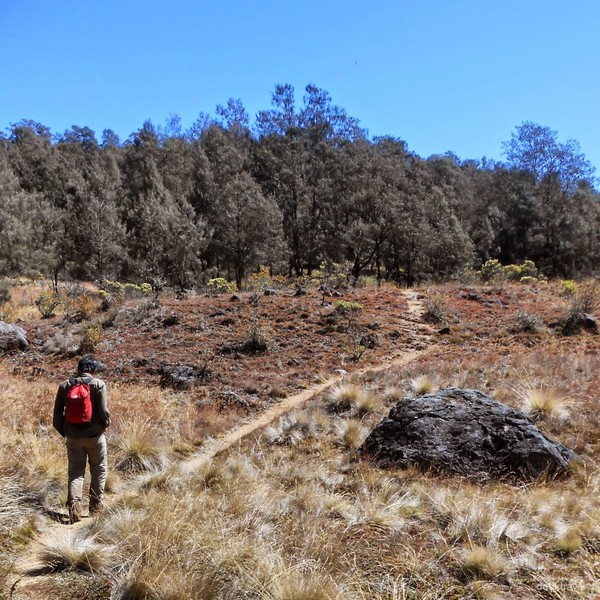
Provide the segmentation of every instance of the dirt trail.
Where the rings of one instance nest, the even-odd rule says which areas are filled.
[[[283,415],[301,406],[312,398],[341,382],[350,375],[354,377],[363,375],[367,373],[377,373],[395,367],[402,367],[430,350],[414,350],[404,353],[399,357],[374,367],[366,367],[348,374],[344,373],[332,377],[320,384],[311,387],[295,395],[288,397],[284,400],[253,419],[221,437],[211,440],[197,453],[191,458],[181,463],[179,469],[182,475],[189,475],[201,466],[231,448],[256,431],[269,425]],[[413,318],[415,322],[419,322],[424,312],[424,307],[416,292],[404,292],[408,305],[408,314]],[[428,336],[431,332],[431,327],[423,326]]]
[[[219,438],[209,441],[200,452],[196,453],[192,458],[180,463],[180,472],[184,475],[189,475],[202,465],[241,442],[246,437],[258,430],[267,426],[283,415],[301,406],[309,400],[344,380],[349,375],[342,374],[330,378],[321,384],[311,387],[293,396],[287,398],[249,422]],[[359,376],[368,372],[375,373],[394,367],[401,367],[427,352],[426,350],[415,350],[404,354],[399,358],[378,366],[363,369],[353,372],[352,376]]]
[[[409,351],[382,364],[368,367],[348,373],[341,373],[285,399],[249,421],[220,437],[209,440],[200,451],[179,464],[179,471],[182,477],[187,477],[200,467],[234,446],[253,433],[269,425],[278,418],[291,411],[298,408],[319,394],[341,382],[348,377],[355,377],[370,373],[378,373],[391,368],[405,366],[417,358],[426,354],[430,351],[429,345],[426,349]],[[35,556],[27,555],[21,562],[21,576],[15,576],[8,582],[10,587],[9,598],[13,600],[45,600],[57,592],[57,583],[54,577],[46,575],[35,576],[27,574],[35,563]],[[417,292],[408,291],[404,293],[408,304],[408,321],[418,326],[423,337],[430,338],[433,329],[429,326],[420,323],[425,309]],[[59,527],[66,537],[80,535],[85,537],[85,526],[91,522],[85,519],[67,529],[59,522],[55,522],[49,526],[45,532],[45,537],[55,535]],[[136,484],[128,486],[124,494],[130,495],[136,491]],[[109,507],[117,502],[120,496],[109,499]],[[137,490],[146,477],[141,477],[137,485]]]

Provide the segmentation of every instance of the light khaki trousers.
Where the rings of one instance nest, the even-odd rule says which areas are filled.
[[[94,437],[78,438],[68,437],[66,441],[68,464],[68,503],[70,507],[75,500],[81,503],[86,466],[86,462],[89,462],[91,478],[89,494],[91,508],[98,507],[103,497],[107,474],[107,447],[105,434]]]

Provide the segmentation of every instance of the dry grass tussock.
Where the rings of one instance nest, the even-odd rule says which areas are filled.
[[[340,414],[347,413],[360,418],[374,411],[381,406],[382,403],[379,395],[374,394],[371,390],[364,388],[352,383],[340,383],[333,388],[329,393],[326,403],[327,410],[332,413]]]
[[[597,577],[600,546],[600,425],[597,414],[600,359],[593,337],[554,342],[545,335],[534,348],[497,344],[454,348],[452,340],[421,361],[367,381],[338,386],[332,393],[281,419],[227,453],[206,462],[193,473],[180,473],[173,463],[179,448],[200,448],[204,438],[234,424],[240,415],[208,404],[197,408],[194,395],[116,384],[111,386],[115,425],[109,433],[111,472],[127,457],[129,468],[119,473],[130,492],[112,498],[110,510],[89,521],[88,531],[65,528],[71,539],[47,539],[31,516],[42,513],[30,499],[34,480],[54,482],[46,497],[60,503],[65,473],[61,442],[48,428],[48,401],[55,389],[42,382],[34,390],[34,412],[14,407],[27,385],[9,373],[0,379],[0,390],[11,399],[0,419],[0,538],[11,557],[28,545],[40,569],[86,569],[106,573],[113,583],[112,598],[211,599],[251,598],[287,600],[320,599],[368,600],[464,598],[566,598],[580,600],[599,597]],[[570,415],[561,421],[559,406],[538,422],[539,427],[572,448],[578,443],[586,465],[562,481],[540,481],[521,486],[500,482],[477,485],[455,477],[437,477],[412,470],[382,470],[357,458],[356,449],[363,437],[412,386],[412,380],[425,373],[435,373],[435,383],[480,389],[515,407],[521,407],[520,389],[555,390]],[[137,483],[140,465],[152,467],[141,488]],[[173,462],[165,468],[157,448]],[[23,517],[11,523],[21,509]]]
[[[48,573],[70,569],[75,569],[95,573],[105,572],[113,559],[113,552],[111,546],[97,543],[94,535],[90,535],[82,529],[54,528],[47,535],[36,541],[32,559],[20,567],[23,572],[29,574],[35,574]]]
[[[147,418],[138,416],[132,418],[115,420],[114,427],[114,441],[117,451],[117,457],[116,468],[121,471],[132,472],[155,470],[166,466],[167,460],[163,447],[164,443],[161,439],[161,434],[159,428]]]
[[[531,387],[527,386],[525,387],[520,387],[515,390],[517,396],[522,402],[522,408],[525,413],[530,416],[532,420],[536,421],[553,418],[564,421],[568,418],[568,411],[563,396],[554,388]]]
[[[294,445],[302,441],[315,436],[323,429],[323,421],[322,416],[314,412],[304,411],[295,411],[279,418],[276,424],[267,428],[264,433],[267,440],[270,444]]]
[[[413,473],[382,472],[362,462],[343,460],[325,431],[310,440],[310,452],[298,451],[298,445],[254,445],[251,450],[216,459],[190,479],[170,479],[99,521],[97,541],[110,544],[115,540],[123,580],[129,588],[150,589],[158,597],[235,597],[243,591],[259,598],[353,598],[448,597],[486,590],[526,589],[540,572],[561,571],[574,556],[583,567],[593,565],[594,555],[584,549],[597,543],[600,520],[599,472],[591,474],[586,480],[519,488],[504,484],[482,487],[459,480],[442,481]],[[592,591],[595,579],[579,575],[581,589]],[[404,596],[389,595],[391,590],[403,590]]]
[[[413,393],[418,396],[429,394],[436,392],[439,388],[436,378],[430,374],[422,374],[410,380],[410,387]]]

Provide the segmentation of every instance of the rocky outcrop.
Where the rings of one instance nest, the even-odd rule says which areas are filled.
[[[29,345],[26,337],[26,333],[24,329],[16,325],[10,324],[0,321],[0,352],[23,351],[27,349]]]
[[[562,331],[563,335],[574,335],[578,333],[582,330],[588,331],[594,334],[598,334],[598,321],[593,315],[585,313],[573,313],[566,319],[562,326]]]
[[[565,471],[571,461],[577,458],[574,452],[548,438],[521,412],[492,399],[477,390],[450,388],[437,393],[403,399],[390,411],[389,416],[372,431],[361,448],[361,453],[385,467],[407,467],[411,465],[427,470],[474,477],[480,476],[531,478],[547,474],[552,475]]]
[[[162,388],[171,387],[177,390],[187,390],[200,383],[208,381],[211,377],[210,369],[205,365],[198,366],[182,365],[164,365],[160,370],[161,379],[160,384]]]

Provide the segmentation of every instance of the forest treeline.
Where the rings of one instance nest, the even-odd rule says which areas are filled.
[[[0,275],[39,274],[87,279],[161,280],[186,289],[212,277],[223,276],[241,283],[262,264],[276,273],[299,277],[332,262],[347,264],[351,276],[370,275],[408,285],[427,279],[445,278],[495,257],[505,264],[532,260],[548,276],[572,277],[591,273],[600,263],[600,204],[592,167],[573,140],[560,143],[554,130],[529,122],[522,123],[504,145],[505,162],[461,160],[450,153],[424,159],[409,151],[405,142],[388,136],[370,139],[357,120],[332,103],[329,93],[309,84],[300,106],[290,85],[276,86],[269,109],[259,112],[253,123],[239,99],[218,107],[214,117],[202,114],[189,130],[183,131],[179,117],[171,117],[163,127],[147,122],[122,143],[112,130],[104,129],[100,141],[89,127],[75,125],[57,136],[41,123],[25,120],[11,125],[0,138]]]

